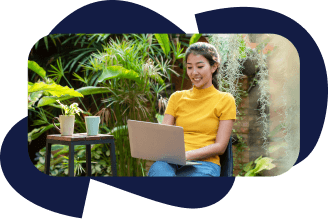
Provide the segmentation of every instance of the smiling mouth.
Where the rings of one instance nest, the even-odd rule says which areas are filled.
[[[198,82],[202,80],[202,78],[194,78],[193,80],[196,82]]]

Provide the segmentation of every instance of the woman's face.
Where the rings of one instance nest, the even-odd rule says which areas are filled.
[[[187,61],[187,73],[194,86],[200,89],[204,89],[209,87],[212,86],[212,75],[215,71],[217,68],[217,64],[212,65],[211,67],[208,61],[204,56],[200,55],[196,55],[192,53],[188,56]]]

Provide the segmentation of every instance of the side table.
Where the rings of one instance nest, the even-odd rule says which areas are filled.
[[[74,178],[74,145],[86,145],[86,175],[91,177],[91,144],[104,144],[109,143],[110,145],[111,164],[111,168],[113,176],[117,176],[115,148],[114,135],[100,134],[96,136],[87,136],[87,133],[78,133],[71,136],[61,136],[61,134],[47,135],[46,145],[45,168],[44,170],[45,174],[49,175],[50,169],[51,147],[52,144],[69,145],[69,176]]]

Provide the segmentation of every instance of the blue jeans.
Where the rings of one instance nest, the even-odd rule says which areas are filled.
[[[221,167],[215,163],[202,161],[196,161],[203,164],[201,165],[197,165],[183,166],[174,164],[170,164],[166,162],[162,161],[156,161],[150,168],[148,174],[149,177],[155,177],[159,176],[160,177],[164,176],[173,177],[219,177],[220,175]]]

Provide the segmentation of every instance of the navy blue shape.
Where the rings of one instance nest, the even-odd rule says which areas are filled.
[[[327,93],[328,95],[326,70],[322,56],[315,42],[309,33],[300,25],[289,17],[273,11],[258,8],[242,7],[237,8],[232,8],[220,9],[208,12],[197,14],[196,18],[200,33],[270,33],[277,34],[286,38],[293,44],[299,53],[300,63],[300,96],[301,100],[300,107],[301,112],[300,125],[301,123],[300,132],[300,152],[295,165],[305,159],[313,150],[318,140],[322,130],[325,118],[327,107]],[[217,25],[213,25],[213,21],[222,21]]]
[[[235,179],[234,177],[196,177],[192,178],[186,177],[175,178],[165,177],[124,177],[111,178],[105,177],[92,177],[92,179],[141,196],[156,201],[170,205],[187,208],[200,208],[209,206],[221,200],[231,189]]]
[[[69,15],[64,19],[52,30],[50,34],[61,33],[111,33],[115,34],[128,33],[184,33],[183,31],[166,18],[151,10],[145,7],[132,3],[121,1],[102,1],[100,2],[92,3],[80,8]]]

